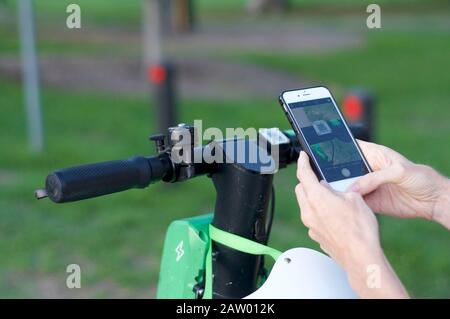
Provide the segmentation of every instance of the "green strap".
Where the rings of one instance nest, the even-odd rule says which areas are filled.
[[[282,253],[277,250],[267,246],[248,239],[225,231],[219,229],[210,224],[209,229],[210,238],[215,241],[219,243],[243,252],[255,255],[270,255],[275,261]]]
[[[209,239],[208,248],[206,259],[205,270],[205,290],[203,295],[203,299],[212,299],[212,278],[213,280],[212,272],[212,241],[213,240]]]
[[[212,299],[212,281],[213,277],[212,270],[212,242],[213,240],[219,243],[234,249],[247,253],[255,255],[270,255],[275,261],[282,254],[280,251],[237,235],[221,230],[210,224],[209,227],[209,235],[210,237],[206,259],[205,272],[205,290],[203,299]]]

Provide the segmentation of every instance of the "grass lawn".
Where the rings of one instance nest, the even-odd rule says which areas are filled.
[[[151,111],[146,98],[74,92],[44,88],[43,93],[47,148],[43,155],[34,155],[27,152],[23,105],[19,82],[0,77],[0,195],[0,297],[33,297],[45,295],[46,284],[50,281],[64,291],[67,265],[73,263],[81,264],[83,293],[89,297],[152,296],[156,283],[164,233],[171,220],[211,211],[214,204],[214,190],[209,179],[200,178],[175,185],[153,185],[146,190],[136,190],[77,203],[57,205],[47,201],[36,201],[33,196],[34,189],[42,186],[47,173],[56,168],[83,163],[128,157],[132,155],[153,153],[154,146],[146,139],[153,132]],[[447,31],[415,32],[383,31],[369,35],[367,44],[361,48],[321,54],[287,55],[280,53],[236,53],[233,59],[243,60],[307,77],[327,85],[341,97],[345,88],[361,85],[371,88],[378,95],[378,141],[394,148],[413,160],[432,165],[448,176],[450,172],[450,92],[448,88],[450,81],[450,44]],[[450,297],[450,233],[437,225],[422,220],[398,220],[381,216],[380,220],[383,245],[390,261],[411,294],[416,297]],[[231,127],[288,127],[274,96],[274,101],[248,100],[230,101],[208,100],[181,101],[181,119],[188,123],[196,119],[204,119],[204,126]],[[319,247],[307,238],[306,230],[300,223],[293,188],[296,183],[294,166],[276,175],[277,207],[271,244],[281,250],[296,246]],[[52,1],[42,0],[40,6],[51,5]],[[15,51],[4,45],[5,53]]]

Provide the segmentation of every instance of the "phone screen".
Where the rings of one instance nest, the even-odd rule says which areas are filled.
[[[322,172],[327,182],[331,182],[361,176],[368,173],[367,167],[352,138],[334,104],[332,99],[327,97],[319,99],[290,103],[289,106],[294,117]]]

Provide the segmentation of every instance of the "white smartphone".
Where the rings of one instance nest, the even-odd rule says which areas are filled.
[[[311,164],[318,178],[327,181],[332,188],[338,191],[344,191],[360,177],[370,172],[370,168],[347,125],[330,91],[324,87],[313,87],[286,91],[281,93],[279,101],[293,128],[299,140],[303,150],[309,155]]]

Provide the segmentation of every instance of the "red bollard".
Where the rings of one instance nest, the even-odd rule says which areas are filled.
[[[154,89],[154,93],[156,104],[156,111],[157,129],[161,132],[165,132],[167,128],[176,125],[176,105],[175,82],[175,71],[173,66],[170,63],[166,62],[157,64],[150,65],[147,71],[147,77]]]
[[[375,137],[375,110],[375,97],[368,90],[364,89],[356,89],[351,91],[344,97],[343,104],[343,112],[346,119],[348,123],[355,124],[360,124],[365,131],[364,137],[365,136],[364,140],[373,141]]]

